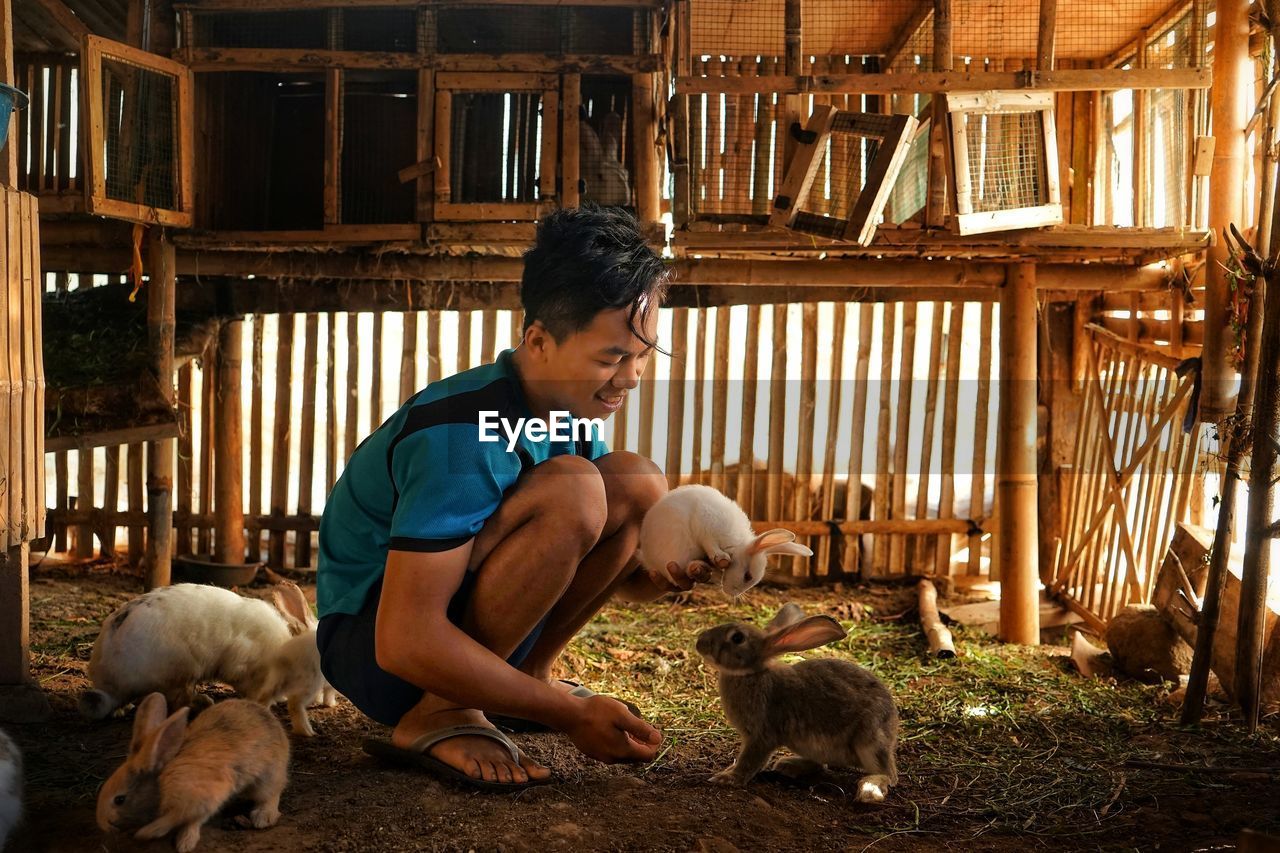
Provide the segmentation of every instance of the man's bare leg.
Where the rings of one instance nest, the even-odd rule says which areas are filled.
[[[594,549],[607,522],[605,485],[599,469],[589,461],[573,456],[560,456],[538,465],[524,476],[475,539],[470,569],[478,572],[461,627],[477,641],[501,657],[507,657],[569,590],[586,556]],[[546,777],[550,771],[523,756],[520,765],[515,765],[503,745],[485,737],[462,736],[444,740],[430,749],[431,756],[474,777],[490,781],[517,782]],[[400,720],[393,733],[391,742],[405,748],[424,733],[459,724],[491,725],[479,710],[462,708],[444,698],[428,693]]]
[[[584,558],[567,589],[551,611],[542,632],[520,670],[544,680],[550,680],[551,668],[569,642],[605,604],[636,566],[634,555],[638,544],[640,527],[645,512],[667,492],[666,477],[650,459],[628,452],[614,452],[595,460],[603,481],[608,512],[598,544]]]

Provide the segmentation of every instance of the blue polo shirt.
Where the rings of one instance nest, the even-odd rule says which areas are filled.
[[[451,550],[475,536],[523,471],[554,456],[573,453],[592,460],[609,452],[599,436],[577,441],[532,441],[522,431],[512,452],[505,433],[498,429],[499,442],[480,442],[480,412],[495,412],[512,422],[530,416],[512,360],[513,350],[506,350],[495,362],[432,383],[414,396],[357,447],[329,497],[320,523],[317,580],[317,603],[320,618],[333,613],[356,614],[370,589],[383,576],[388,550],[430,552]]]

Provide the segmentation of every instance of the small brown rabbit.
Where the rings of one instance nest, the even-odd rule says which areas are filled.
[[[254,829],[271,827],[279,820],[279,800],[288,778],[289,740],[278,720],[263,706],[246,700],[228,699],[206,710],[188,726],[189,708],[184,707],[168,716],[164,696],[153,692],[138,705],[127,759],[103,785],[97,801],[97,822],[102,830],[136,830],[133,836],[141,841],[160,838],[177,828],[176,850],[186,853],[198,845],[202,825],[236,795],[251,799],[255,806],[249,816]]]
[[[780,746],[790,748],[797,756],[779,761],[774,768],[793,775],[803,775],[827,765],[857,767],[867,774],[860,780],[858,801],[881,802],[898,778],[895,757],[899,720],[896,705],[887,687],[872,673],[848,661],[832,659],[807,660],[787,667],[771,660],[781,654],[814,648],[845,637],[845,632],[833,618],[823,615],[805,618],[798,605],[788,604],[779,611],[765,631],[746,623],[728,623],[704,631],[697,639],[696,650],[718,674],[719,690],[727,719],[744,741],[734,764],[711,778],[718,783],[744,785],[762,769]]]

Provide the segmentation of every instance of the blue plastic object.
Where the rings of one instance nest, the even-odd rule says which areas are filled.
[[[29,100],[27,93],[8,85],[0,84],[0,145],[6,140],[12,111],[27,108]]]

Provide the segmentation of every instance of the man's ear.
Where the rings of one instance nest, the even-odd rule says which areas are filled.
[[[527,347],[532,354],[538,357],[545,357],[554,341],[554,339],[547,328],[538,320],[534,320],[524,332],[523,345]]]

